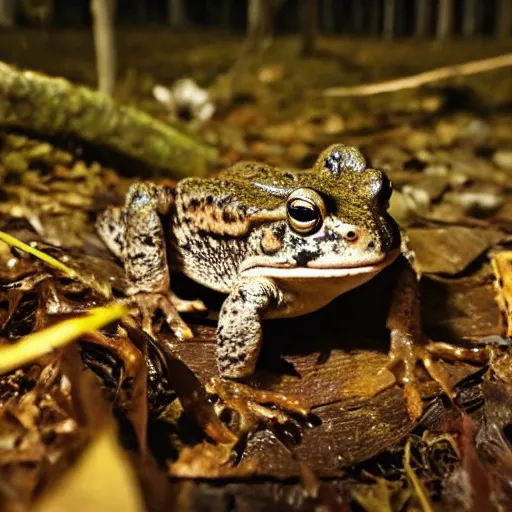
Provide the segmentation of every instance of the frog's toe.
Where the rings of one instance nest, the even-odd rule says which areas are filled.
[[[153,326],[153,320],[158,310],[164,314],[167,323],[177,338],[181,340],[190,339],[194,336],[192,331],[188,325],[182,319],[171,297],[167,295],[154,293],[139,293],[131,297],[131,301],[136,304],[140,312],[143,330],[155,338]]]
[[[399,383],[403,385],[405,398],[406,398],[408,414],[412,421],[419,418],[423,411],[423,405],[420,393],[418,387],[418,380],[415,373],[416,365],[421,362],[432,379],[439,384],[444,393],[452,399],[454,393],[447,374],[443,368],[433,359],[432,354],[428,351],[424,345],[415,344],[412,336],[394,328],[391,332],[391,346],[388,363],[386,364],[385,369],[390,370],[394,373]],[[397,373],[397,367],[403,365],[403,372]]]
[[[203,301],[199,299],[193,300],[188,300],[182,299],[171,292],[170,298],[174,306],[179,313],[202,312],[207,311],[207,308]]]
[[[307,417],[309,413],[309,408],[302,398],[297,396],[290,396],[279,393],[255,389],[250,386],[237,382],[224,380],[214,376],[206,386],[207,392],[218,397],[218,401],[214,406],[219,417],[225,409],[229,409],[237,413],[239,417],[238,427],[239,435],[252,430],[262,423],[268,425],[278,423],[282,424],[290,420],[292,415]]]

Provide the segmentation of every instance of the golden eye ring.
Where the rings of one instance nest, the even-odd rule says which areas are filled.
[[[287,211],[287,219],[290,226],[295,232],[305,235],[314,233],[319,229],[326,215],[326,209],[324,201],[318,193],[311,189],[302,188],[294,191],[288,196],[286,209]]]

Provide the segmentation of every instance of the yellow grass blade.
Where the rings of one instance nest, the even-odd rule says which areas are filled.
[[[410,463],[411,451],[411,443],[409,438],[406,444],[404,454],[404,470],[410,485],[418,501],[423,512],[434,512],[434,509],[428,497],[428,494],[424,486],[413,470]]]
[[[88,287],[92,288],[105,298],[110,299],[112,298],[112,294],[110,286],[97,281],[90,276],[82,275],[75,270],[62,263],[62,262],[39,250],[30,246],[10,235],[4,232],[0,231],[0,240],[11,246],[15,247],[38,258],[54,268],[60,271],[71,279],[77,279]]]
[[[23,366],[56,349],[65,346],[84,333],[96,330],[126,315],[128,311],[126,307],[114,302],[110,306],[92,309],[84,316],[63,321],[46,329],[29,335],[13,345],[0,347],[0,374],[6,373]]]
[[[30,246],[10,235],[4,232],[0,231],[0,239],[4,242],[36,257],[51,266],[59,270],[71,278],[76,278],[78,274],[75,270],[67,266],[58,260],[41,251]]]

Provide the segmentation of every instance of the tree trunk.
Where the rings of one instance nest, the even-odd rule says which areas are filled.
[[[0,27],[10,27],[14,26],[14,0],[0,0]]]
[[[496,11],[496,18],[495,33],[497,37],[503,39],[507,38],[511,36],[512,16],[512,0],[499,0]]]
[[[335,17],[334,12],[334,0],[324,0],[323,4],[322,15],[322,23],[323,29],[325,33],[330,34],[334,32],[334,21]]]
[[[395,0],[384,0],[383,26],[383,34],[385,39],[390,40],[394,37],[395,23]]]
[[[91,0],[91,8],[93,19],[93,31],[96,56],[96,62],[98,82],[98,89],[107,94],[112,94],[115,86],[116,70],[116,53],[114,28],[115,4],[115,0]]]
[[[437,24],[437,28],[436,32],[438,40],[443,41],[447,39],[451,34],[452,30],[453,18],[453,0],[439,0],[438,7]]]
[[[248,0],[247,23],[247,35],[250,40],[254,41],[263,36],[262,32],[264,12],[264,8],[265,8],[263,0]]]
[[[477,26],[476,19],[476,0],[465,0],[464,7],[462,26],[462,31],[464,36],[470,37],[474,35],[476,31]]]
[[[426,37],[428,31],[429,17],[429,4],[429,0],[416,0],[415,23],[415,37]]]
[[[186,11],[185,10],[184,0],[168,0],[167,4],[168,6],[168,23],[170,27],[174,30],[182,30],[186,27],[187,23]]]
[[[316,42],[318,30],[318,0],[301,0],[300,6],[301,12],[301,37],[302,35],[301,52],[301,56],[310,56],[314,54],[316,49]]]

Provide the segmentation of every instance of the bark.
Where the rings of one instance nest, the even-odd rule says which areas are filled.
[[[416,0],[415,23],[415,37],[425,37],[428,31],[429,15],[429,3],[431,6],[431,2],[428,0]]]
[[[80,86],[76,86],[61,78],[52,78],[31,71],[21,72],[0,62],[0,126],[25,130],[45,136],[71,136],[135,161],[160,174],[170,175],[177,179],[191,175],[200,176],[206,174],[208,165],[216,161],[216,151],[204,146],[169,126],[135,109],[117,104],[108,96]]]
[[[283,4],[283,0],[248,0],[247,23],[247,37],[249,50],[259,50],[267,48],[270,44],[272,40],[274,29],[274,24],[277,12]]]
[[[385,39],[390,40],[393,38],[395,29],[395,14],[396,0],[384,0],[383,26],[383,34]]]
[[[495,32],[497,37],[503,39],[507,38],[511,36],[512,16],[512,0],[499,0],[496,11],[496,27]]]
[[[462,31],[465,36],[469,37],[474,35],[476,31],[477,26],[476,19],[476,10],[477,4],[476,0],[465,0],[464,6],[463,21]]]
[[[247,23],[247,35],[250,40],[255,40],[262,36],[262,32],[264,13],[265,8],[263,0],[248,0]]]
[[[14,26],[14,0],[0,0],[0,27],[10,27]]]
[[[91,0],[91,10],[93,18],[93,29],[98,84],[98,88],[101,92],[112,95],[115,85],[117,63],[116,58],[115,37],[114,30],[115,0]]]
[[[316,49],[316,43],[318,31],[318,0],[301,0],[300,9],[301,7],[301,35],[302,39],[301,48],[301,56],[310,56],[314,54]]]
[[[453,0],[439,0],[438,8],[437,25],[437,39],[443,41],[447,39],[451,35],[453,22]]]

